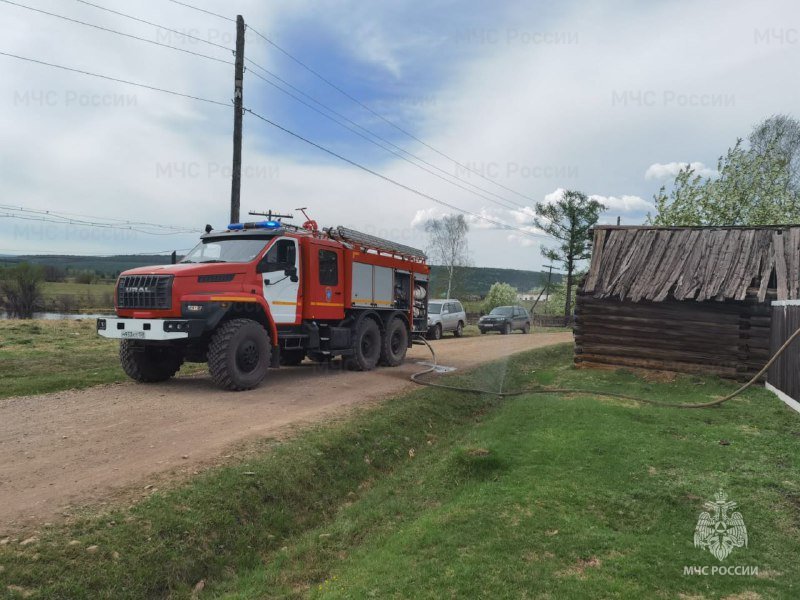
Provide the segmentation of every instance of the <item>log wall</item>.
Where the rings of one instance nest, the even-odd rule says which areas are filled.
[[[770,355],[770,330],[772,318],[768,303],[758,303],[756,289],[742,301],[680,301],[669,299],[659,302],[635,302],[595,297],[581,291],[577,296],[575,328],[575,362],[578,367],[611,368],[628,367],[715,375],[726,378],[744,380],[751,378],[765,365]]]

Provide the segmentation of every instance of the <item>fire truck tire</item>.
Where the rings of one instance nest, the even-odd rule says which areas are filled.
[[[408,349],[408,330],[404,321],[399,318],[394,318],[388,322],[382,342],[380,364],[392,367],[396,367],[403,363]]]
[[[208,365],[212,380],[220,387],[227,390],[236,391],[251,389],[257,386],[266,376],[270,363],[271,348],[269,335],[262,325],[250,319],[232,319],[221,324],[214,333],[208,348]]]
[[[176,374],[183,363],[183,354],[178,350],[171,347],[143,344],[135,340],[121,340],[119,354],[121,366],[128,376],[138,382],[147,383],[162,382],[168,380]]]
[[[346,365],[348,369],[356,371],[369,371],[374,369],[377,365],[381,355],[382,340],[379,326],[372,318],[365,318],[357,325],[353,339],[353,355],[347,358]]]

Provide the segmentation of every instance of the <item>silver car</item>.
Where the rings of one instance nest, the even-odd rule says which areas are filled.
[[[430,300],[428,304],[428,338],[436,340],[441,338],[444,332],[453,332],[456,337],[461,337],[466,323],[466,313],[461,303],[457,300]]]

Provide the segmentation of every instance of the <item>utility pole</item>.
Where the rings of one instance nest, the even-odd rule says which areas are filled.
[[[554,266],[552,265],[548,265],[543,268],[548,268],[549,270],[548,276],[547,283],[544,289],[540,292],[533,305],[531,309],[531,317],[533,317],[535,309],[540,299],[545,292],[549,293],[550,284],[551,284],[552,273]],[[549,304],[549,296],[547,301]]]
[[[235,73],[233,155],[231,201],[231,208],[230,223],[239,223],[240,217],[241,167],[242,155],[243,96],[244,58],[245,32],[245,24],[242,15],[237,15],[236,24],[237,30],[235,54]]]

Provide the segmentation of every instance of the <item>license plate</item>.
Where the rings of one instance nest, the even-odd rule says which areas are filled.
[[[145,331],[123,331],[121,335],[122,338],[145,339]]]

